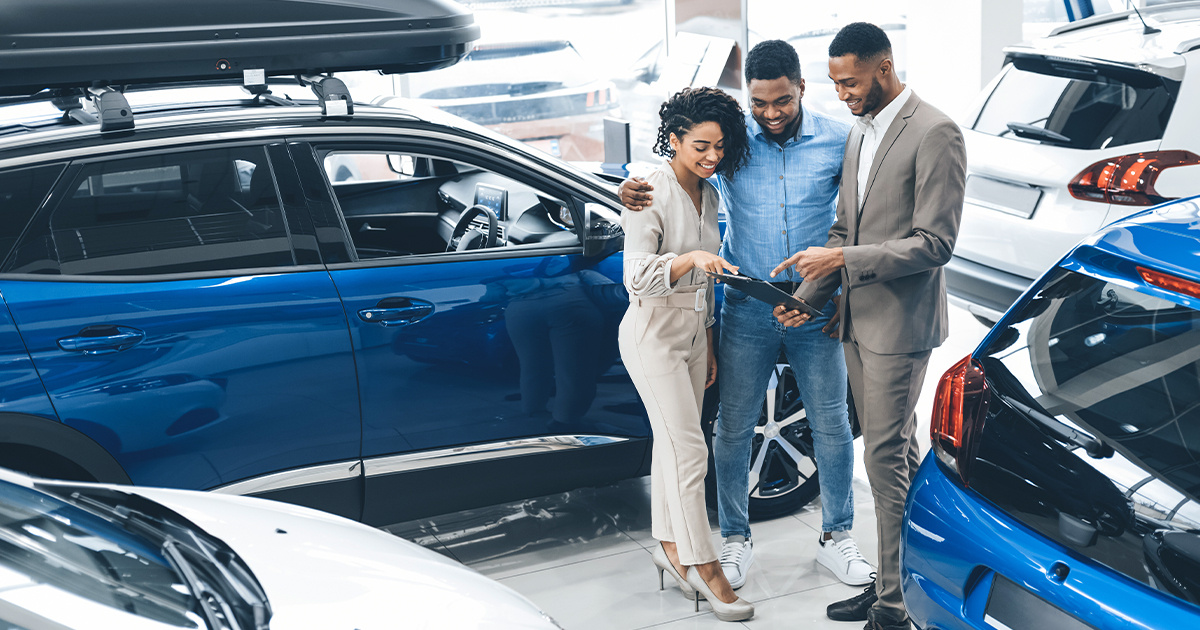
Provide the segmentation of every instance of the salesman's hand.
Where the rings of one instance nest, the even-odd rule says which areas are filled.
[[[809,247],[805,251],[797,253],[781,263],[770,273],[772,278],[792,265],[806,282],[816,280],[836,271],[845,266],[844,256],[841,248]]]
[[[822,328],[822,331],[830,335],[831,338],[839,339],[839,330],[841,323],[842,308],[841,301],[841,294],[832,297],[832,300],[835,304],[837,308],[835,314],[831,317],[829,322]]]
[[[797,310],[788,310],[784,305],[777,305],[773,310],[773,314],[782,325],[789,327],[798,327],[810,320],[810,314]]]
[[[634,177],[623,180],[618,189],[619,198],[622,204],[628,209],[634,211],[640,211],[652,205],[652,195],[653,187],[647,183],[642,177]]]

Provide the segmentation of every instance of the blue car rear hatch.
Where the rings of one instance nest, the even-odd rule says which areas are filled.
[[[1161,206],[1114,224],[1084,242],[1033,285],[973,353],[942,376],[934,406],[931,436],[938,464],[964,495],[985,499],[974,519],[959,511],[979,543],[981,558],[965,551],[961,563],[977,562],[974,577],[959,584],[964,601],[982,574],[991,580],[986,605],[1004,609],[999,602],[1019,591],[1051,607],[1042,621],[1075,614],[1092,626],[1098,620],[1075,597],[1103,605],[1104,599],[1131,587],[1145,595],[1127,601],[1160,602],[1136,612],[1147,620],[1195,619],[1200,601],[1200,264],[1200,200],[1194,198]],[[917,513],[939,503],[924,500],[934,484],[919,481],[913,485],[910,538],[916,548],[928,541],[914,533],[932,526]],[[930,558],[921,550],[906,565],[914,574],[930,569]],[[984,559],[984,550],[1008,549],[1021,550],[1020,557]],[[1030,534],[1062,550],[1042,558]],[[1024,528],[1004,531],[1010,518]],[[1113,605],[1108,614],[1120,616],[1124,605]],[[1061,586],[1029,579],[1038,574]]]

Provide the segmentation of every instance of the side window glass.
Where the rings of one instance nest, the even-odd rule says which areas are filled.
[[[90,164],[81,169],[53,210],[41,232],[21,245],[13,271],[70,275],[134,275],[180,273],[287,266],[294,263],[276,187],[264,149],[255,147],[236,148],[160,155]]]
[[[21,169],[0,173],[0,262],[5,258],[63,170],[63,164],[51,165]]]
[[[567,247],[580,245],[572,217],[571,202],[484,167],[430,155],[372,151],[334,151],[324,152],[322,160],[353,242],[359,260],[453,253],[501,248]]]

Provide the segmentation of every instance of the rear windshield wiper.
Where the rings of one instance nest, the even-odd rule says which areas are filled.
[[[1100,459],[1111,457],[1114,453],[1114,449],[1105,443],[1091,436],[1076,430],[1059,420],[1039,410],[1033,408],[1008,395],[1000,394],[1000,398],[1015,409],[1046,428],[1059,441],[1082,448],[1091,458]]]
[[[1070,138],[1058,133],[1044,128],[1017,122],[1008,122],[1006,126],[1011,131],[1018,137],[1027,139],[1047,141],[1062,144],[1071,144]]]

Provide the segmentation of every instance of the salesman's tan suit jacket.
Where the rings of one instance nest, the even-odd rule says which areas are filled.
[[[964,195],[966,156],[961,131],[950,118],[912,93],[884,135],[872,163],[860,209],[857,186],[862,130],[857,124],[847,139],[836,217],[826,247],[842,247],[846,266],[839,272],[802,285],[795,295],[821,308],[840,286],[843,290],[841,333],[844,341],[848,326],[858,344],[875,354],[900,354],[929,350],[941,344],[948,334],[948,317],[943,266],[950,260],[960,223]]]

